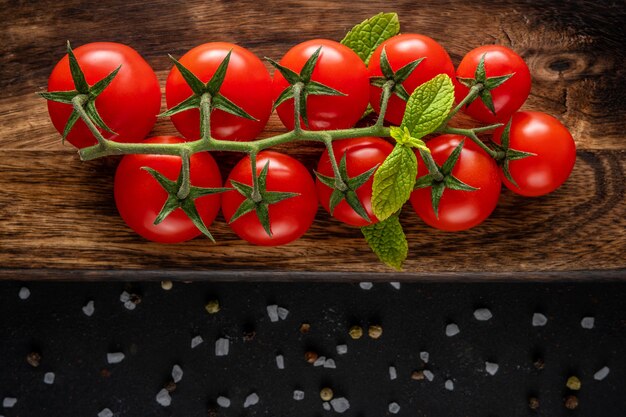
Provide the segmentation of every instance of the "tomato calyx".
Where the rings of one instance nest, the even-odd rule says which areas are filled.
[[[266,184],[270,161],[267,161],[257,178],[252,180],[257,186],[251,186],[231,179],[230,183],[235,190],[245,197],[245,199],[236,210],[228,223],[232,223],[244,215],[254,210],[260,222],[268,236],[272,237],[269,214],[269,206],[299,195],[300,193],[272,191],[267,191]],[[225,190],[231,191],[232,187]]]
[[[504,175],[515,187],[519,188],[519,186],[510,173],[510,169],[509,165],[510,161],[523,159],[532,156],[536,156],[536,154],[517,150],[510,148],[509,144],[510,142],[510,131],[512,119],[511,118],[502,131],[501,140],[501,144],[498,144],[492,141],[492,145],[495,149],[497,155],[495,159],[498,164],[502,169]]]
[[[428,167],[429,173],[417,179],[414,189],[431,187],[431,197],[433,212],[438,219],[438,209],[440,201],[446,188],[459,191],[475,191],[479,189],[466,184],[452,175],[452,171],[458,160],[464,145],[464,141],[461,141],[455,148],[442,165],[438,166],[432,158],[424,157],[424,149],[419,149],[422,158]]]
[[[113,130],[109,128],[98,113],[95,103],[96,98],[100,95],[113,80],[121,68],[121,64],[108,75],[91,86],[87,82],[84,74],[72,49],[69,41],[67,41],[67,51],[69,62],[71,75],[74,83],[75,90],[67,91],[43,92],[38,94],[42,97],[51,101],[72,105],[74,108],[68,119],[62,134],[63,143],[75,124],[81,116],[86,117],[97,127],[109,133],[116,134]]]
[[[195,204],[195,200],[204,196],[229,191],[229,188],[211,188],[197,187],[190,184],[189,173],[189,157],[188,153],[183,153],[183,161],[179,175],[176,181],[173,181],[154,169],[149,167],[142,167],[142,169],[148,172],[160,185],[167,192],[168,196],[162,208],[153,223],[157,225],[167,218],[173,211],[179,208],[184,212],[199,230],[213,242],[215,241],[199,214]]]
[[[327,176],[315,171],[315,174],[319,181],[333,190],[329,200],[329,209],[331,216],[336,207],[341,201],[345,200],[352,209],[362,218],[368,222],[372,222],[357,195],[356,190],[365,184],[375,172],[380,164],[378,164],[366,171],[354,177],[350,178],[347,171],[346,154],[345,152],[342,157],[338,168],[339,178]]]
[[[383,47],[380,58],[380,66],[383,76],[375,76],[370,78],[370,84],[376,87],[383,88],[386,84],[391,86],[391,93],[395,94],[404,101],[408,101],[410,96],[409,94],[402,84],[412,73],[424,59],[424,57],[420,58],[409,63],[394,72],[390,64],[386,53],[386,49]]]
[[[492,96],[490,91],[498,87],[515,75],[515,72],[501,76],[487,77],[485,69],[485,53],[481,57],[476,69],[474,78],[457,77],[458,81],[465,86],[469,88],[478,87],[478,94],[466,102],[466,107],[470,105],[475,99],[480,98],[487,108],[495,117],[496,111],[493,102]]]
[[[320,55],[323,46],[320,46],[306,61],[299,74],[288,68],[267,57],[265,58],[285,79],[291,85],[283,90],[276,99],[273,105],[272,112],[280,105],[290,99],[296,99],[296,94],[298,97],[298,108],[296,109],[304,122],[305,126],[309,125],[307,116],[306,103],[308,95],[345,96],[346,94],[319,82],[311,80],[312,75]]]
[[[193,93],[192,95],[175,106],[160,114],[159,117],[166,117],[192,109],[196,108],[200,109],[204,108],[210,113],[213,109],[218,109],[230,114],[247,119],[257,121],[259,121],[219,92],[224,81],[229,63],[232,50],[230,50],[220,64],[211,78],[208,82],[204,83],[191,71],[183,65],[170,54],[169,57],[180,72],[185,81],[191,89]],[[201,137],[207,137],[210,131],[204,118],[201,118]]]

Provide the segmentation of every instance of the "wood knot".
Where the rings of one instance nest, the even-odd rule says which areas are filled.
[[[586,55],[582,52],[564,52],[566,53],[546,54],[541,54],[536,56],[529,64],[534,78],[546,81],[569,80],[579,79],[589,75],[597,73],[600,68],[605,69],[609,66],[607,61],[588,55]]]

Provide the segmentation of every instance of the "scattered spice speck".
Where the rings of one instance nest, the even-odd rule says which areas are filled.
[[[600,381],[604,379],[608,376],[610,371],[609,367],[605,366],[604,367],[597,371],[594,375],[594,379],[598,381]]]
[[[411,379],[414,380],[424,380],[425,376],[424,371],[420,370],[416,370],[411,373]]]
[[[343,413],[349,409],[350,408],[350,404],[348,400],[344,397],[338,397],[340,398],[335,398],[330,401],[331,406],[334,411],[338,413]]]
[[[31,294],[30,290],[26,287],[21,287],[18,293],[18,295],[21,300],[25,300],[29,298]]]
[[[568,389],[575,391],[577,391],[581,389],[581,382],[579,378],[575,376],[570,376],[567,380],[566,385]]]
[[[214,299],[209,301],[208,301],[206,305],[205,306],[205,310],[210,314],[216,314],[220,311],[221,307],[219,301],[220,300]]]
[[[166,384],[164,388],[170,393],[174,392],[177,388],[177,384],[173,381],[171,380]]]
[[[349,330],[349,334],[352,339],[356,340],[360,339],[363,335],[363,330],[360,326],[356,325],[354,326],[352,326]]]
[[[579,404],[578,398],[574,395],[570,395],[565,398],[564,404],[567,409],[573,410],[577,408]]]
[[[532,319],[532,326],[537,327],[541,327],[546,325],[548,321],[547,317],[544,314],[540,313],[534,313]]]
[[[229,353],[229,340],[225,338],[220,338],[216,340],[215,345],[215,356],[227,356]]]
[[[334,395],[333,391],[331,388],[327,387],[323,388],[322,388],[320,392],[320,397],[322,400],[327,402],[332,400]]]
[[[487,361],[486,363],[485,361],[485,369],[488,374],[493,376],[494,375],[498,372],[499,368],[499,365],[496,363],[491,362]]]
[[[161,288],[164,290],[168,291],[172,289],[173,288],[173,284],[171,280],[163,280],[165,281],[161,281]]]
[[[342,355],[347,354],[348,350],[348,346],[346,344],[336,345],[336,350],[337,354]]]
[[[359,285],[361,289],[365,290],[369,290],[373,288],[373,283],[371,282],[360,282]]]
[[[452,380],[449,379],[445,381],[444,385],[446,390],[451,391],[455,390],[454,389],[454,384]]]
[[[48,372],[44,374],[44,378],[43,381],[45,384],[52,385],[54,382],[55,378],[55,374],[52,372]]]
[[[584,317],[581,321],[581,327],[585,329],[593,329],[595,325],[595,318],[593,317]]]
[[[302,323],[300,326],[299,330],[301,334],[307,334],[310,332],[311,326],[309,323]]]
[[[255,393],[250,393],[246,398],[243,405],[244,408],[248,408],[252,406],[257,404],[259,401],[259,396]]]
[[[398,403],[396,402],[390,402],[388,406],[388,410],[391,414],[395,414],[399,413],[400,409],[400,407]]]
[[[97,417],[113,417],[113,412],[108,408],[106,408],[102,410],[97,414]]]
[[[95,311],[94,302],[93,300],[89,300],[82,308],[83,313],[87,316],[90,317],[94,314]]]
[[[451,337],[452,337],[460,333],[460,330],[457,324],[455,323],[449,323],[446,327],[445,332],[446,336]]]
[[[124,353],[120,352],[114,352],[110,353],[107,353],[107,362],[110,364],[115,364],[119,363],[123,361],[125,357]]]
[[[181,381],[183,376],[183,371],[181,367],[179,365],[175,364],[172,369],[171,375],[174,383],[177,383]]]
[[[368,329],[368,336],[373,339],[377,339],[381,337],[383,333],[383,331],[382,326],[378,325],[370,325]]]
[[[36,352],[31,352],[26,356],[26,360],[28,364],[35,368],[39,366],[42,358],[40,353]]]
[[[191,347],[192,349],[197,347],[198,346],[203,343],[203,339],[200,335],[196,335],[198,336],[193,337],[191,341]]]
[[[285,368],[284,361],[284,356],[279,354],[280,355],[276,355],[276,364],[278,369],[283,369]]]
[[[390,380],[394,380],[397,379],[397,371],[395,367],[396,366],[390,366],[389,369],[389,376]]]
[[[228,398],[224,396],[219,396],[216,401],[219,407],[220,406],[222,408],[229,408],[231,404],[231,400]]]
[[[305,395],[304,391],[300,390],[294,390],[293,395],[293,399],[297,401],[300,401],[304,399]]]
[[[544,369],[545,365],[545,363],[543,359],[539,357],[540,358],[536,358],[533,364],[536,369],[540,370]]]
[[[170,394],[167,390],[167,389],[163,388],[157,393],[156,398],[157,403],[164,407],[168,407],[171,403],[171,398]]]
[[[528,405],[531,410],[535,411],[539,409],[540,404],[538,398],[534,397],[530,397],[528,401]]]
[[[318,357],[318,354],[315,352],[311,351],[307,351],[304,356],[305,361],[309,363],[309,364],[313,364],[317,361]]]
[[[474,316],[476,320],[481,321],[486,321],[490,320],[493,316],[490,310],[486,308],[479,308],[474,311]]]

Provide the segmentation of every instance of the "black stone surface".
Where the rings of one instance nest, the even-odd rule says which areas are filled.
[[[219,394],[231,398],[231,408],[216,410],[218,416],[320,417],[339,414],[323,410],[318,391],[325,385],[349,399],[351,408],[342,415],[360,417],[388,416],[388,404],[394,400],[402,406],[398,416],[471,417],[559,416],[619,417],[626,414],[626,283],[586,284],[403,284],[400,291],[380,282],[367,292],[356,284],[220,283],[175,283],[172,290],[164,291],[158,283],[38,283],[0,282],[0,398],[15,397],[19,400],[12,409],[0,409],[1,417],[95,416],[106,406],[117,416],[207,416]],[[155,401],[156,394],[169,380],[173,364],[180,364],[185,374],[172,395],[172,406],[164,408]],[[352,324],[381,324],[385,333],[379,340],[351,340],[346,332]],[[574,412],[564,408],[563,399],[569,393],[564,383],[570,374],[580,377],[579,406]],[[303,357],[307,349],[335,359],[338,369],[326,369],[306,364]],[[424,368],[418,352],[429,351],[431,361],[425,366],[435,374],[433,382],[410,380],[411,371]],[[277,304],[290,310],[287,320],[271,323],[266,312],[267,304]],[[118,299],[124,289],[141,295],[142,302],[131,312]],[[218,337],[230,338],[230,355],[216,358],[213,344]],[[482,323],[473,318],[474,309],[487,306],[493,313],[492,320]],[[210,316],[203,307],[211,298],[219,298],[223,310]],[[106,353],[122,351],[127,356],[121,364],[107,365]],[[549,318],[546,327],[531,327],[532,313],[541,312]],[[42,353],[41,365],[34,369],[25,359],[31,350]],[[242,408],[245,397],[255,391],[261,402],[247,409]],[[458,323],[461,333],[451,338],[445,335],[445,325],[450,322]],[[592,375],[606,364],[612,370],[604,381],[595,381]],[[483,368],[486,360],[499,363],[499,373],[490,377]],[[587,331],[579,325],[583,316],[595,316],[595,328]],[[90,299],[96,303],[93,317],[86,317],[81,309]],[[530,411],[527,398],[535,395],[541,403],[538,412]],[[285,356],[285,370],[277,369],[274,358],[279,352]],[[44,373],[51,371],[57,375],[53,385],[43,384]],[[29,299],[19,300],[18,291],[24,285],[32,291]],[[292,400],[294,388],[306,391],[304,401]],[[532,363],[538,355],[545,360],[544,370],[537,370]],[[298,331],[302,322],[311,323],[311,332],[304,336]],[[200,334],[205,342],[191,350],[191,338]],[[390,382],[387,368],[394,364],[399,378]],[[346,342],[349,353],[338,356],[335,346]],[[454,380],[454,392],[443,389],[446,379]],[[244,341],[244,332],[253,330],[257,333],[251,341]]]

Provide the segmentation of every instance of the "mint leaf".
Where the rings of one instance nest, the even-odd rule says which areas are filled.
[[[380,13],[364,21],[353,27],[340,43],[345,45],[357,53],[362,60],[367,64],[375,49],[384,41],[398,34],[400,30],[400,25],[397,13]]]
[[[408,252],[408,244],[397,215],[393,215],[385,220],[372,225],[362,227],[361,230],[369,246],[382,262],[398,270],[401,270],[403,261],[406,259]]]
[[[407,127],[411,133],[411,136],[419,139],[428,134],[436,130],[446,119],[452,107],[454,100],[454,88],[451,80],[447,74],[440,74],[415,89],[408,100],[404,116],[401,127]]]
[[[393,150],[378,169],[374,175],[372,195],[372,208],[375,215],[380,221],[386,219],[399,210],[409,198],[415,184],[417,173],[417,160],[415,154],[409,146],[401,143],[397,143]]]

